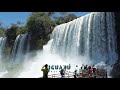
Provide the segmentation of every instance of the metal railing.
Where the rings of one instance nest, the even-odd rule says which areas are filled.
[[[74,72],[66,72],[63,78],[74,78]],[[54,74],[48,75],[48,78],[62,78],[60,73],[58,73]],[[87,72],[85,73],[84,73],[77,75],[77,78],[90,78]],[[96,78],[107,78],[105,74],[104,72],[104,74],[100,73],[102,74],[98,73],[96,74]],[[106,73],[107,73],[107,72],[106,71]],[[92,75],[92,77],[93,77],[93,76]],[[41,78],[42,78],[42,77],[41,76]]]
[[[68,72],[70,73],[65,73],[64,78],[73,78],[74,77],[74,73],[72,72]],[[61,76],[59,72],[58,74],[54,74],[48,75],[48,78],[61,78]]]

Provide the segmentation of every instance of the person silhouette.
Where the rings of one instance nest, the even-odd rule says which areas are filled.
[[[48,65],[46,64],[42,67],[41,71],[43,71],[43,78],[48,78],[48,71],[49,73]],[[45,68],[44,69],[44,67],[45,67]]]

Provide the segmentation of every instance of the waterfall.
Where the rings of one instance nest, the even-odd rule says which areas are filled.
[[[17,36],[14,44],[11,57],[11,61],[17,63],[23,62],[25,54],[29,51],[28,37],[28,34],[21,34]]]
[[[86,57],[93,63],[97,63],[102,61],[108,64],[113,64],[117,60],[116,45],[116,40],[115,27],[114,14],[110,12],[93,12],[93,13],[83,16],[72,21],[64,24],[62,24],[56,27],[55,28],[52,33],[51,39],[53,40],[50,50],[51,53],[59,54],[60,56],[65,57],[74,57],[81,56]]]
[[[7,38],[5,37],[0,37],[0,61],[2,58],[3,54],[3,50],[4,50]]]
[[[41,76],[42,76],[42,71],[40,71],[44,64],[55,65],[66,65],[71,64],[71,68],[70,71],[73,72],[75,68],[75,65],[77,65],[81,67],[82,64],[86,64],[91,65],[95,64],[99,66],[100,65],[105,65],[114,64],[118,58],[116,51],[117,51],[116,41],[115,24],[114,18],[114,14],[110,12],[94,12],[83,16],[82,16],[74,20],[67,23],[62,24],[55,27],[52,33],[51,38],[46,45],[43,46],[43,51],[40,51],[36,52],[36,56],[32,58],[28,58],[30,59],[28,63],[28,61],[24,64],[25,68],[18,77],[21,78],[37,78]],[[52,71],[55,73],[59,73],[59,71]],[[53,73],[50,70],[49,74]],[[109,70],[108,71],[111,69],[109,68],[108,67]]]
[[[6,68],[3,62],[3,54],[4,56],[3,51],[4,51],[7,38],[5,37],[0,37],[0,76],[3,75],[6,70]]]

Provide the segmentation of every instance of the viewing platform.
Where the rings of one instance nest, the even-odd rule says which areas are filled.
[[[84,73],[77,75],[77,78],[108,78],[107,73],[108,72],[103,72],[99,73],[95,74],[97,75],[92,75],[91,77],[86,73]],[[63,78],[74,78],[74,72],[69,72],[65,73],[64,77]],[[58,73],[54,74],[48,75],[48,78],[62,78],[60,74],[61,73],[56,74]],[[42,78],[42,77],[41,76],[41,78]]]

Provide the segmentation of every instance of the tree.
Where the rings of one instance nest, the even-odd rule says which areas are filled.
[[[29,30],[28,30],[27,26],[21,26],[20,29],[20,34],[23,34],[28,33]]]
[[[67,12],[45,12],[48,16],[53,22],[60,17],[65,17],[63,16],[67,15]]]
[[[46,14],[50,17],[52,17],[53,15],[53,18],[58,16],[56,15],[59,14],[60,16],[64,16],[68,13],[66,12],[46,12]]]
[[[30,44],[31,48],[30,46],[31,50],[33,50],[42,49],[44,44],[47,43],[48,39],[49,39],[48,35],[50,34],[51,30],[52,21],[51,20],[48,15],[44,12],[33,12],[29,18],[28,18],[27,22],[27,26],[31,37],[30,42]]]
[[[27,21],[27,25],[28,29],[32,32],[31,33],[38,35],[38,36],[42,33],[43,35],[43,31],[45,33],[49,33],[50,27],[52,23],[51,19],[47,16],[45,12],[33,12],[31,16],[30,16]]]
[[[22,26],[24,23],[20,21],[17,21],[17,25],[20,26]]]
[[[64,23],[64,17],[59,17],[58,18],[57,17],[55,21],[56,25],[58,25]]]
[[[7,42],[9,47],[12,47],[14,44],[15,38],[16,40],[17,34],[16,33],[18,28],[20,28],[15,24],[11,24],[11,27],[8,29],[7,29],[5,34],[7,38]]]
[[[66,23],[73,20],[77,18],[78,17],[74,14],[68,14],[68,15],[64,17],[64,22]]]
[[[78,17],[74,14],[67,14],[67,15],[59,17],[58,16],[55,20],[55,23],[58,25],[64,23],[66,23],[73,20],[77,18]]]
[[[6,28],[1,25],[4,23],[0,22],[0,38],[1,36],[4,37],[5,35]]]
[[[78,17],[74,16],[76,15],[71,14],[67,14],[67,12],[32,12],[32,13],[27,20],[27,25],[28,31],[30,34],[31,39],[30,40],[30,44],[31,48],[30,46],[31,50],[43,49],[42,48],[42,47],[45,43],[46,44],[50,37],[49,36],[50,32],[51,33],[55,26],[61,24],[72,20]]]

